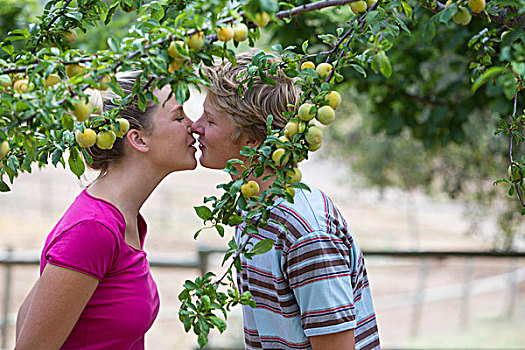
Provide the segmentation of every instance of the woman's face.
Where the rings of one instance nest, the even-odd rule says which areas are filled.
[[[153,129],[148,136],[149,152],[154,167],[161,171],[166,171],[168,172],[196,169],[197,164],[195,157],[196,148],[193,146],[195,139],[191,133],[191,128],[192,122],[185,114],[181,104],[176,101],[174,95],[164,104],[171,91],[170,86],[166,86],[161,90],[157,90],[154,92],[158,99],[159,104],[151,116],[153,121]]]

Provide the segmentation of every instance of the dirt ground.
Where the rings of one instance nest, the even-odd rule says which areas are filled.
[[[367,262],[383,347],[387,349],[419,348],[431,349],[525,349],[525,260],[493,259],[459,259],[427,260],[368,257]],[[305,181],[324,190],[341,209],[363,250],[482,250],[490,248],[490,243],[482,238],[494,230],[489,220],[475,237],[464,235],[468,225],[462,204],[416,194],[408,195],[398,191],[388,191],[381,195],[377,191],[360,188],[341,165],[327,159],[321,150],[310,160],[301,165]],[[192,236],[201,226],[192,206],[201,205],[203,197],[218,193],[214,186],[227,179],[225,173],[208,171],[199,167],[196,171],[172,174],[163,182],[146,203],[142,211],[149,225],[146,247],[150,258],[164,258],[182,260],[195,258],[198,246],[225,247],[227,240],[221,239],[214,233],[204,231],[196,242]],[[6,248],[38,254],[48,233],[73,199],[82,190],[78,180],[66,170],[49,168],[20,176],[12,187],[12,192],[0,194],[0,256]],[[177,296],[185,279],[195,277],[199,271],[153,268],[152,272],[157,282],[161,297],[161,313],[147,336],[147,349],[195,349],[197,336],[185,333],[177,317],[179,304]],[[13,269],[13,282],[8,313],[10,323],[14,323],[17,309],[37,277],[38,266],[18,266]],[[210,337],[213,346],[235,346],[242,348],[242,321],[239,309],[234,309],[229,320],[229,328],[223,336],[215,333]],[[4,300],[5,270],[0,267],[0,300]],[[8,329],[7,348],[13,348],[15,331],[12,326]],[[222,258],[218,255],[214,259],[217,265]],[[219,266],[212,267],[216,272],[221,271]],[[426,270],[425,280],[420,278]]]

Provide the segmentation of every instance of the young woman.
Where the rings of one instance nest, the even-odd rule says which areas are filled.
[[[165,176],[175,171],[187,170],[196,168],[194,139],[190,132],[191,122],[174,98],[167,100],[171,90],[168,86],[154,92],[160,104],[149,101],[145,113],[133,104],[120,114],[130,122],[130,129],[123,138],[117,138],[112,150],[103,150],[94,145],[89,151],[93,158],[92,168],[101,172],[95,182],[81,192],[48,236],[41,256],[40,277],[20,308],[17,323],[17,343],[15,349],[144,349],[144,333],[149,329],[158,312],[159,301],[156,285],[152,278],[143,245],[146,233],[146,224],[139,211],[142,205]],[[118,80],[125,93],[130,94],[139,72],[120,74]],[[111,109],[113,93],[109,90],[100,96],[106,110]]]

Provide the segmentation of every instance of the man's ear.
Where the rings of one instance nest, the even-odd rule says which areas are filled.
[[[126,135],[127,140],[130,147],[139,152],[144,153],[148,152],[149,151],[149,147],[147,143],[147,139],[144,132],[136,129],[130,129]]]
[[[263,141],[258,140],[251,138],[247,138],[244,143],[243,146],[254,147],[259,146],[261,145]]]

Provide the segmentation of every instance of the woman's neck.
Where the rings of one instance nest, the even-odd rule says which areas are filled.
[[[123,164],[117,164],[110,167],[105,175],[99,179],[89,187],[88,192],[94,196],[108,201],[116,206],[122,213],[126,217],[132,218],[137,216],[141,207],[165,176],[151,173],[147,167],[127,166]]]

